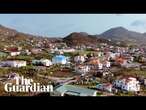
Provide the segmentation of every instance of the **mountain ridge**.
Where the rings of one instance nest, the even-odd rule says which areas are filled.
[[[114,27],[116,28],[112,28],[106,31],[101,34],[100,34],[103,38],[110,39],[117,41],[125,41],[126,43],[126,41],[135,43],[136,44],[144,45],[146,41],[146,33],[142,33],[129,30],[123,27]]]
[[[17,42],[22,41],[27,41],[31,40],[38,41],[44,39],[51,40],[49,41],[54,42],[59,41],[67,43],[67,45],[82,45],[80,44],[89,45],[96,45],[98,43],[105,43],[114,44],[114,42],[116,42],[120,41],[121,42],[126,42],[128,44],[133,43],[135,45],[145,45],[146,47],[145,41],[146,43],[146,33],[142,33],[129,30],[121,26],[117,27],[111,28],[108,30],[100,34],[95,35],[91,35],[86,32],[73,32],[66,36],[62,38],[48,37],[38,36],[26,33],[20,32],[17,31],[17,30],[6,27],[2,25],[0,25],[0,42],[6,42],[7,45],[13,43],[14,45],[16,40]],[[113,42],[110,42],[111,39]]]

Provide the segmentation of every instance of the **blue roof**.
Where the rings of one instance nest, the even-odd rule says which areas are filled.
[[[66,57],[62,55],[57,55],[53,58],[59,59],[57,60],[61,60],[66,59]]]

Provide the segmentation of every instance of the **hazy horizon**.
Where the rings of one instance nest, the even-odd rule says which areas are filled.
[[[111,28],[118,27],[120,26],[125,28],[129,30],[143,33],[146,32],[146,14],[0,14],[0,24],[4,26],[12,28],[17,30],[17,31],[31,34],[36,35],[51,37],[64,37],[73,32],[86,32],[90,34],[100,34],[107,30]]]

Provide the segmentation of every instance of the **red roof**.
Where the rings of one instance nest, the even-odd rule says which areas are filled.
[[[133,80],[134,79],[130,79],[133,78],[137,79],[135,77],[128,75],[130,76],[125,76],[119,79],[124,80],[124,78],[126,83],[127,83]]]
[[[18,48],[7,48],[7,50],[13,52],[17,52],[18,50]]]

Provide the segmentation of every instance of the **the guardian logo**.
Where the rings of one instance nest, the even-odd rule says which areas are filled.
[[[28,79],[23,77],[23,76],[21,77],[16,77],[15,80],[15,84],[11,83],[6,83],[4,87],[5,91],[8,92],[53,92],[53,86],[49,84],[47,85],[42,85],[39,83],[34,83],[33,79]]]

